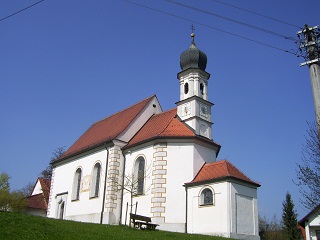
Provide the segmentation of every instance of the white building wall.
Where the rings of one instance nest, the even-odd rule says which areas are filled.
[[[305,222],[306,226],[305,227],[306,235],[307,239],[313,240],[317,240],[316,231],[320,231],[320,216],[319,211],[313,211],[315,212],[308,217],[308,222]]]
[[[258,216],[257,190],[257,189],[244,184],[232,182],[231,185],[231,209],[232,213],[231,220],[231,237],[239,239],[260,239],[259,235]]]
[[[39,180],[37,180],[36,184],[31,195],[34,195],[42,193],[43,191]]]
[[[59,165],[54,168],[51,187],[49,207],[47,216],[53,218],[58,218],[58,207],[59,195],[67,192],[64,218],[67,219],[79,221],[99,223],[102,209],[103,183],[105,175],[107,152],[106,150],[101,150],[75,159],[64,164]],[[101,162],[101,170],[99,192],[99,196],[96,198],[89,198],[92,171],[94,166],[97,162]],[[79,167],[82,169],[82,174],[79,200],[71,200],[73,185],[74,174]]]
[[[226,237],[230,237],[229,222],[229,199],[228,182],[222,182],[220,183],[210,184],[192,187],[188,188],[188,210],[187,229],[188,233],[196,233],[210,235],[218,235]],[[207,188],[207,187],[212,189],[214,192],[213,198],[214,200],[212,205],[201,206],[200,195],[203,189]]]
[[[197,174],[203,165],[204,161],[207,163],[215,162],[216,160],[216,154],[215,150],[211,149],[208,148],[198,144],[195,144],[194,159],[195,159],[194,168],[194,176]]]
[[[153,149],[153,146],[148,146],[134,151],[130,151],[125,154],[125,176],[131,177],[134,171],[134,166],[135,162],[139,157],[143,157],[145,160],[146,177],[144,185],[145,190],[144,195],[134,196],[132,198],[132,212],[137,214],[146,216],[151,217],[151,187],[152,183],[151,179],[152,171]],[[125,190],[124,191],[122,203],[122,218],[121,223],[124,224],[129,225],[130,218],[131,200],[131,193]],[[126,207],[128,203],[128,208]]]
[[[216,235],[238,239],[259,240],[257,197],[257,192],[255,188],[227,181],[195,186],[188,188],[188,218],[187,227],[188,233],[196,233],[210,235]],[[200,206],[201,193],[204,188],[211,188],[214,192],[214,198],[213,205]]]
[[[192,181],[194,174],[193,168],[194,166],[194,154],[195,150],[192,143],[181,143],[177,144],[169,143],[168,146],[168,154],[167,177],[167,191],[166,214],[166,220],[164,225],[159,227],[165,230],[181,232],[185,232],[186,210],[186,195],[184,186],[184,183]],[[201,159],[197,158],[196,161],[198,166]]]
[[[145,183],[146,190],[145,195],[133,197],[133,213],[135,210],[135,204],[138,202],[137,214],[152,217],[153,221],[160,224],[159,229],[164,230],[181,232],[185,232],[186,212],[186,196],[184,183],[191,181],[206,161],[215,161],[215,154],[214,150],[206,148],[197,144],[191,143],[163,143],[165,144],[144,147],[140,149],[129,151],[126,155],[126,174],[129,175],[133,172],[135,160],[142,155],[146,161],[146,168],[149,173]],[[126,193],[123,197],[122,218],[122,223],[129,224],[129,214],[130,208],[126,210],[127,202],[130,206],[130,194]],[[163,156],[160,161],[166,165],[158,169],[165,173],[161,177],[163,184],[158,186],[156,183],[154,174],[157,174],[154,162],[158,161],[159,156]],[[157,188],[165,188],[164,193],[159,194],[159,199],[157,199],[157,194],[150,191]],[[161,212],[164,208],[164,212],[156,214],[157,206]],[[161,203],[154,202],[161,199]]]
[[[37,216],[46,217],[46,210],[40,209],[34,209],[28,208],[26,211],[26,213],[32,215]]]

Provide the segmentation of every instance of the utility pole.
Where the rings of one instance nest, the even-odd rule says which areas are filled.
[[[318,131],[320,131],[320,46],[319,48],[320,42],[320,31],[319,26],[311,27],[305,25],[304,29],[298,32],[297,33],[300,40],[300,50],[305,58],[305,62],[299,65],[302,66],[308,65],[310,74],[312,88],[313,94],[314,104]]]

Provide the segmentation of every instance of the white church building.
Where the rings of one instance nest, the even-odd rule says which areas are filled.
[[[53,170],[47,217],[105,224],[129,224],[130,212],[150,217],[153,223],[159,224],[157,229],[170,231],[216,235],[241,239],[259,239],[257,193],[257,189],[260,185],[246,176],[231,163],[225,160],[216,161],[221,146],[212,140],[212,104],[208,99],[208,82],[211,75],[206,71],[207,55],[198,49],[194,41],[193,33],[191,46],[180,55],[181,72],[178,73],[180,96],[175,108],[163,112],[157,97],[153,95],[131,106],[93,124],[65,153],[61,158],[53,162]]]

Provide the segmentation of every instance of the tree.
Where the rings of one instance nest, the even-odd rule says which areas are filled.
[[[26,198],[23,192],[18,190],[19,191],[14,191],[10,193],[10,204],[9,202],[10,210],[12,211],[19,212],[24,211],[28,203]]]
[[[9,175],[5,173],[1,173],[0,176],[0,190],[9,190],[10,188],[9,181],[10,177]]]
[[[0,210],[3,211],[23,211],[27,205],[27,201],[22,191],[16,191],[10,192],[10,186],[9,181],[10,177],[9,175],[5,173],[1,173],[0,176]]]
[[[301,238],[301,231],[298,227],[297,214],[295,213],[294,206],[291,196],[292,195],[288,192],[287,192],[285,201],[283,203],[283,215],[282,213],[283,228],[286,239],[293,240],[300,240]]]
[[[320,136],[318,128],[317,123],[308,123],[309,128],[307,132],[306,142],[302,150],[302,163],[297,165],[298,169],[296,170],[297,174],[297,182],[295,182],[300,188],[300,192],[303,197],[300,201],[303,207],[309,210],[313,209],[320,204]]]
[[[3,211],[8,211],[10,206],[9,204],[10,202],[10,188],[9,181],[10,177],[9,175],[5,173],[1,173],[0,176],[0,210]]]
[[[42,171],[39,175],[39,177],[42,177],[46,179],[51,179],[52,175],[52,165],[51,163],[60,158],[65,152],[65,147],[63,146],[64,147],[59,147],[55,149],[52,153],[52,157],[51,158],[50,163],[47,168]]]
[[[23,187],[20,191],[22,192],[25,197],[29,197],[31,195],[34,188],[34,184],[35,185],[33,182],[29,182],[28,184]]]
[[[272,219],[268,219],[264,216],[265,217],[260,217],[259,215],[259,233],[261,240],[286,240],[286,238],[284,238],[284,235],[282,229],[282,225],[281,223],[277,218],[275,214]]]

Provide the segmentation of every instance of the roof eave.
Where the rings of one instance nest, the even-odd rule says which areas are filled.
[[[305,221],[308,220],[308,219],[313,212],[317,211],[318,208],[320,211],[320,204],[318,205],[312,210],[304,217],[298,222],[299,224],[300,225],[304,227],[305,227]]]
[[[222,177],[206,180],[194,182],[189,182],[184,184],[184,186],[189,187],[191,187],[201,185],[212,183],[224,181],[229,179],[239,181],[247,184],[252,185],[256,187],[260,187],[261,186],[260,184],[253,181],[248,181],[231,176],[224,176]]]
[[[193,136],[157,136],[150,138],[147,139],[130,145],[125,146],[121,149],[125,150],[136,147],[137,146],[153,141],[159,139],[193,139],[203,141],[214,145],[218,148],[217,155],[220,150],[221,146],[218,144],[208,139],[201,137],[197,135]]]
[[[107,145],[112,144],[112,139],[107,139],[109,140],[105,140],[99,143],[97,143],[82,149],[78,151],[76,151],[65,156],[63,156],[59,158],[56,160],[50,162],[50,164],[54,165],[55,164],[62,162],[77,155],[82,154],[86,152],[90,151],[96,148],[101,147],[104,145]]]

